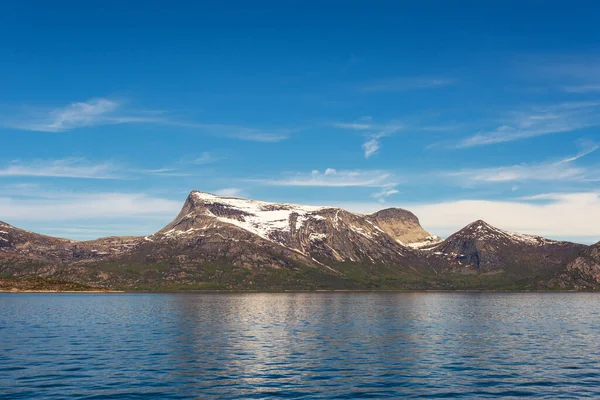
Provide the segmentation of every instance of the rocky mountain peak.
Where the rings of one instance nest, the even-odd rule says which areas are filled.
[[[527,245],[541,245],[549,243],[554,241],[537,236],[524,234],[503,230],[493,226],[482,220],[478,220],[468,225],[448,238],[449,240],[455,238],[476,240],[483,242],[492,242],[496,241],[520,243]]]
[[[370,215],[381,220],[392,220],[409,222],[419,224],[419,221],[415,214],[407,210],[400,208],[388,208],[376,212]]]
[[[196,231],[222,226],[240,228],[250,233],[271,241],[278,240],[282,234],[293,232],[300,228],[304,222],[310,219],[318,220],[324,218],[320,213],[331,208],[326,207],[306,206],[283,203],[273,203],[264,201],[222,196],[193,190],[188,197],[181,212],[173,222],[159,232],[163,234],[180,234],[184,232],[192,234]]]
[[[547,239],[537,236],[522,234],[503,230],[495,227],[482,220],[477,220],[452,235],[440,244],[425,248],[430,252],[443,257],[457,268],[464,266],[472,266],[479,270],[493,270],[500,271],[508,269],[518,270],[525,260],[536,260],[539,269],[552,269],[557,265],[564,264],[565,260],[580,251],[582,246],[566,242],[560,242]]]
[[[421,226],[419,220],[412,212],[399,208],[388,208],[369,215],[368,218],[391,237],[399,243],[413,247],[419,247],[433,244],[439,242],[440,239],[426,231]]]

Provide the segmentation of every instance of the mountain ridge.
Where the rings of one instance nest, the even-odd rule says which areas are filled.
[[[532,289],[542,286],[563,288],[575,285],[574,281],[551,279],[562,274],[587,246],[501,230],[479,220],[469,224],[443,241],[422,228],[417,217],[408,210],[390,208],[364,215],[333,207],[307,206],[222,196],[192,190],[177,216],[163,228],[148,236],[110,237],[84,241],[77,241],[36,234],[0,222],[0,277],[11,278],[40,277],[111,289],[215,288],[230,289],[438,289],[519,287]],[[600,285],[591,274],[588,279],[592,288]]]

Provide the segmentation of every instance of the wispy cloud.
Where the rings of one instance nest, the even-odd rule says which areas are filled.
[[[378,127],[370,123],[363,122],[361,123],[350,123],[338,122],[334,122],[330,125],[337,128],[345,129],[358,130],[369,130],[378,129]]]
[[[174,119],[162,111],[154,110],[134,110],[126,108],[124,103],[118,100],[103,98],[97,98],[82,102],[75,102],[66,106],[48,109],[30,108],[0,118],[0,126],[21,130],[45,132],[63,132],[80,128],[107,125],[141,123],[151,123],[177,127],[196,129],[202,133],[220,137],[259,142],[277,142],[287,139],[296,129],[261,129],[236,125],[189,122]]]
[[[588,84],[572,85],[562,86],[562,88],[565,92],[574,93],[581,93],[600,92],[600,83],[596,84]]]
[[[377,131],[367,135],[367,140],[362,145],[362,150],[363,148],[365,158],[367,159],[376,154],[381,147],[381,140],[382,138],[393,134],[404,127],[400,122],[391,122],[387,124],[377,124],[373,122],[371,117],[361,117],[358,121],[349,123],[339,122],[334,122],[329,125],[337,128],[344,129],[362,131]]]
[[[202,165],[207,164],[213,163],[219,160],[220,159],[209,152],[203,152],[200,156],[190,161],[194,164]]]
[[[244,192],[242,189],[238,188],[225,188],[214,191],[214,194],[221,196],[234,197],[240,197],[244,196]]]
[[[482,182],[492,183],[497,182],[532,181],[557,181],[561,180],[578,181],[594,181],[600,179],[600,174],[596,171],[590,171],[589,168],[579,167],[573,164],[577,160],[587,155],[592,153],[598,149],[598,145],[594,144],[574,156],[567,157],[557,161],[532,164],[522,164],[509,166],[473,169],[447,173],[443,175],[456,178],[473,183]]]
[[[70,178],[105,179],[119,179],[122,177],[118,167],[111,163],[106,162],[100,163],[91,163],[82,158],[65,158],[67,159],[47,160],[39,160],[27,163],[19,161],[15,161],[0,169],[0,177],[47,177]]]
[[[62,132],[79,128],[100,125],[131,123],[158,122],[163,120],[152,113],[140,112],[136,114],[122,113],[122,103],[118,101],[104,98],[90,99],[86,102],[75,102],[63,107],[46,110],[30,110],[22,114],[5,118],[4,125],[15,129],[46,132]]]
[[[391,196],[400,192],[398,190],[391,187],[387,187],[389,188],[383,188],[382,190],[371,195],[371,197],[378,199],[379,201],[383,203],[387,197]]]
[[[169,177],[176,177],[191,176],[191,173],[185,171],[178,168],[169,167],[150,169],[145,169],[133,168],[107,161],[99,162],[91,162],[83,158],[73,158],[42,160],[23,161],[19,160],[11,162],[2,168],[0,166],[0,178],[5,177],[74,178],[77,179],[105,179],[110,180],[127,179],[131,179],[145,175]]]
[[[379,170],[339,170],[329,168],[322,172],[315,170],[309,173],[286,173],[282,178],[249,180],[256,183],[273,186],[296,186],[319,187],[392,187],[397,184],[394,176],[390,172]]]
[[[135,173],[139,173],[148,175],[168,177],[180,177],[191,176],[192,174],[186,172],[182,172],[182,171],[176,168],[159,168],[157,169],[148,169],[130,170],[129,172]]]
[[[386,135],[382,133],[377,133],[379,134],[374,134],[370,136],[370,137],[367,141],[363,143],[362,147],[364,151],[364,155],[366,159],[367,159],[378,152],[381,146],[380,139]]]
[[[466,148],[508,142],[555,133],[571,132],[600,125],[600,102],[578,102],[564,103],[552,106],[540,107],[533,108],[529,113],[517,112],[506,122],[495,129],[487,132],[481,132],[460,141],[455,147]]]
[[[395,77],[368,83],[360,86],[359,89],[364,92],[390,92],[437,88],[455,84],[457,79],[455,79],[444,77]]]
[[[287,139],[298,129],[290,129],[286,128],[278,129],[262,129],[246,127],[234,125],[221,124],[177,122],[171,121],[166,123],[170,125],[196,129],[204,134],[219,137],[236,139],[248,141],[263,142],[279,142]]]
[[[588,93],[600,91],[600,58],[596,58],[572,56],[558,58],[554,57],[550,59],[536,61],[537,66],[533,69],[536,74],[536,78],[540,76],[551,81],[554,87],[568,93]]]

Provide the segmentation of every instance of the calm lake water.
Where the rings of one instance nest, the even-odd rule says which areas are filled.
[[[600,294],[550,293],[503,294],[479,293],[293,293],[285,294],[0,294],[0,399],[68,398],[101,399],[266,398],[322,398],[411,397],[420,398],[486,397],[581,398],[600,398]]]

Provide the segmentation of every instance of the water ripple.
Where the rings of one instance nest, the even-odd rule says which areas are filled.
[[[289,293],[277,294],[0,294],[0,311],[0,397],[4,399],[91,399],[296,398],[553,398],[600,398],[600,313],[597,306],[600,295],[567,293],[486,294],[478,293]]]

